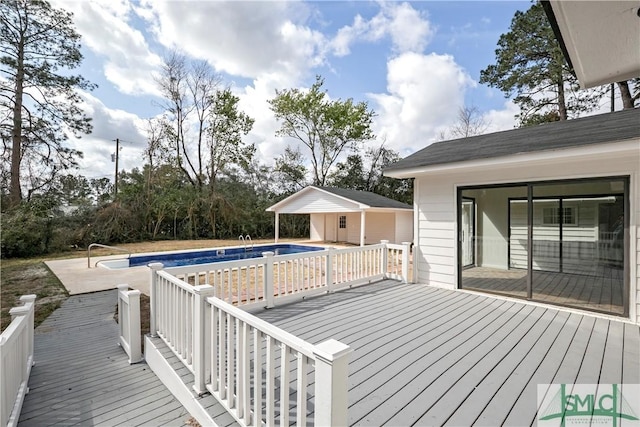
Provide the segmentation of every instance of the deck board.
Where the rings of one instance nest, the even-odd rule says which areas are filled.
[[[553,272],[537,270],[533,270],[533,299],[541,302],[618,315],[622,315],[624,311],[622,300],[624,281],[621,269],[600,265],[592,271],[586,271],[581,274]],[[492,292],[526,299],[527,293],[527,274],[525,270],[513,269],[505,270],[486,267],[472,267],[463,269],[462,278],[462,288]]]
[[[173,425],[184,425],[190,417],[188,413],[162,384],[145,363],[129,365],[126,354],[117,344],[117,325],[114,319],[117,291],[108,291],[72,296],[35,330],[34,357],[36,364],[32,369],[29,384],[30,392],[26,395],[19,421],[19,426],[74,425],[152,425],[169,422]]]
[[[333,337],[349,345],[354,349],[349,366],[349,424],[354,425],[524,425],[534,424],[537,416],[537,384],[588,382],[613,382],[640,383],[640,327],[619,321],[471,293],[447,290],[421,285],[383,281],[268,310],[256,311],[256,315],[314,344]]]

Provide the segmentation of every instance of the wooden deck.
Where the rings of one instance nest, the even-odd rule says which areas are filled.
[[[112,290],[71,297],[35,330],[34,357],[36,364],[32,369],[29,385],[30,390],[25,399],[19,422],[19,426],[78,425],[128,425],[185,425],[191,416],[157,378],[145,363],[128,365],[126,353],[117,345],[118,327],[113,318],[117,299],[116,291]]]
[[[260,317],[314,344],[333,338],[350,345],[354,350],[349,367],[349,424],[354,425],[519,425],[535,425],[537,409],[537,385],[555,383],[640,383],[640,327],[628,323],[469,293],[385,280],[381,282],[310,299],[290,305],[255,313]]]
[[[624,311],[623,300],[623,272],[622,268],[601,267],[596,270],[579,274],[539,271],[533,271],[533,299],[542,302],[607,313],[615,315],[622,315]],[[527,298],[527,271],[518,269],[505,270],[483,267],[476,267],[463,270],[462,277],[462,288],[492,292],[522,298]]]

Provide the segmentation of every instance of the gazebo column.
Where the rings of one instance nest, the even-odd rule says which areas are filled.
[[[275,215],[275,243],[278,243],[279,237],[279,214],[276,210]]]
[[[360,237],[360,246],[364,246],[365,244],[365,223],[366,213],[363,209],[361,212]]]

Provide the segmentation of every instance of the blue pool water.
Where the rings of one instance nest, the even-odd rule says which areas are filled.
[[[129,267],[142,266],[156,262],[161,262],[166,267],[171,267],[188,265],[201,264],[261,257],[263,252],[273,252],[277,255],[279,255],[323,250],[323,247],[318,247],[289,244],[275,244],[273,245],[262,245],[251,248],[221,248],[209,250],[146,255],[132,255],[129,259]]]

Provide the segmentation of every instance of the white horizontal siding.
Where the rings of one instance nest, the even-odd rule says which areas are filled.
[[[414,242],[413,217],[413,212],[411,211],[409,212],[397,212],[395,215],[395,243],[399,244],[403,242]]]
[[[507,165],[478,167],[471,170],[453,173],[445,171],[416,176],[414,199],[417,208],[415,238],[416,246],[416,281],[423,283],[452,288],[457,286],[457,233],[455,225],[456,198],[456,186],[463,186],[508,183],[524,183],[531,181],[631,175],[630,190],[632,238],[631,245],[631,273],[631,318],[640,324],[640,289],[638,285],[640,278],[640,237],[638,229],[640,221],[640,142],[638,140],[638,151],[632,154],[628,152],[592,155],[576,156],[568,161],[567,158],[557,159],[553,156],[533,162]],[[586,235],[573,235],[565,226],[565,238],[583,242],[589,241]],[[430,264],[438,265],[437,270],[442,271],[441,267],[448,266],[447,274],[430,270]],[[454,225],[451,229],[443,223],[449,222]]]
[[[283,205],[278,208],[276,212],[283,213],[295,214],[314,213],[339,212],[352,212],[360,209],[358,204],[354,202],[332,195],[316,189],[312,189],[293,198]]]
[[[360,237],[361,225],[360,227],[361,220],[361,216],[360,212],[356,213],[349,213],[345,214],[347,223],[347,242],[359,245],[360,243]]]
[[[562,248],[563,272],[574,273],[589,271],[595,267],[594,261],[598,258],[598,243],[599,239],[597,214],[599,201],[585,201],[578,204],[565,202],[565,206],[575,206],[578,221],[577,225],[563,225],[563,243]],[[560,246],[560,230],[558,226],[543,225],[542,221],[544,208],[558,206],[557,204],[540,202],[534,204],[533,223],[533,268],[537,270],[554,271],[560,271]],[[511,203],[511,209],[510,266],[514,268],[527,268],[527,209],[525,203]]]
[[[436,182],[420,181],[416,195],[419,208],[417,238],[421,256],[417,262],[417,281],[448,288],[455,288],[456,263],[455,258],[456,254],[455,241],[456,234],[455,223],[455,194],[450,183],[443,184]]]
[[[325,214],[310,214],[310,240],[317,241],[321,240],[325,240]]]
[[[380,243],[381,240],[388,240],[391,242],[396,243],[395,235],[396,233],[396,226],[395,213],[367,212],[365,220],[365,244],[373,244]]]

